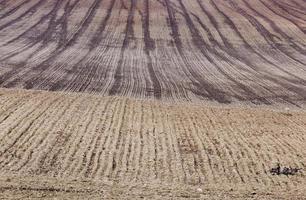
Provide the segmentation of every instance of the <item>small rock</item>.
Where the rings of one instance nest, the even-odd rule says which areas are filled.
[[[197,191],[201,193],[204,191],[200,188],[198,188]]]

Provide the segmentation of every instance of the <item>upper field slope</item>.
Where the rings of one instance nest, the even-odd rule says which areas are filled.
[[[0,0],[0,86],[9,88],[14,87],[30,89],[57,90],[97,93],[104,95],[117,95],[191,101],[208,100],[224,103],[241,102],[260,104],[282,103],[296,105],[304,104],[306,99],[306,35],[306,2],[301,0],[147,0]]]

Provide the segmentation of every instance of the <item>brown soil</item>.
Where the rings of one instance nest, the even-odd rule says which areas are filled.
[[[181,99],[186,101],[207,100],[223,103],[240,102],[255,104],[269,104],[279,103],[298,106],[306,102],[306,73],[305,69],[306,57],[305,41],[306,21],[305,13],[306,3],[302,0],[190,0],[29,0],[1,0],[0,5],[0,86],[8,88],[20,88],[58,91],[58,90],[139,97],[151,97],[159,99]]]
[[[306,199],[305,159],[306,101],[306,0],[0,0],[0,199],[189,199]]]
[[[51,198],[81,199],[89,197],[93,199],[109,198],[150,199],[193,198],[198,199],[247,198],[268,199],[282,198],[299,199],[306,198],[305,188],[306,184],[305,171],[306,152],[305,148],[306,112],[289,110],[256,108],[235,108],[227,106],[220,107],[189,103],[168,103],[150,100],[141,100],[119,97],[104,97],[93,95],[0,89],[1,110],[0,115],[0,184],[1,198],[32,198],[36,197]],[[270,170],[278,165],[300,169],[295,175],[273,175]]]

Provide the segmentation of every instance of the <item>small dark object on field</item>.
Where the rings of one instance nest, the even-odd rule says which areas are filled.
[[[292,116],[294,115],[290,113],[282,113],[283,115],[291,117]]]
[[[277,167],[271,169],[270,172],[273,175],[295,175],[300,171],[303,169],[299,168],[285,167],[281,167],[279,163],[278,162]]]

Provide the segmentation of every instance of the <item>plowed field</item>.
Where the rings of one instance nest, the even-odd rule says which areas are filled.
[[[306,23],[306,5],[304,0],[181,0],[33,0],[0,0],[0,86],[9,88],[16,87],[29,89],[58,90],[97,93],[104,95],[118,95],[140,97],[154,97],[160,99],[207,100],[225,103],[230,103],[234,101],[249,102],[256,104],[271,104],[277,102],[298,105],[306,101],[306,43],[305,39]]]
[[[228,196],[244,198],[265,196],[273,198],[289,194],[293,197],[306,198],[305,193],[306,179],[303,171],[293,176],[273,175],[269,171],[278,164],[304,169],[306,154],[305,144],[306,111],[286,111],[249,108],[225,108],[183,103],[162,103],[158,101],[138,100],[120,97],[102,97],[93,95],[1,90],[0,100],[2,107],[0,114],[0,175],[0,192],[19,195],[32,193],[36,195],[67,196],[93,195],[93,197],[148,198],[185,198],[214,198]]]
[[[189,199],[306,199],[306,147],[306,4],[304,0],[0,0],[0,199]]]

